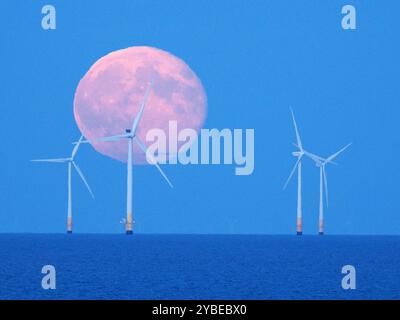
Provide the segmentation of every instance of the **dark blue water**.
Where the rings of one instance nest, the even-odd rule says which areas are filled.
[[[380,236],[299,236],[179,235],[135,235],[130,237],[123,235],[74,235],[70,236],[64,235],[0,235],[0,299],[218,299],[400,299],[400,237]],[[41,267],[47,264],[54,265],[57,271],[57,290],[43,290],[41,286]],[[343,290],[341,286],[341,267],[348,264],[355,265],[357,290]]]

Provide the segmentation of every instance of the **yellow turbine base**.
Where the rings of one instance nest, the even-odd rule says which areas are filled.
[[[125,227],[126,228],[126,232],[132,232],[133,228],[132,219],[132,213],[128,213],[127,215],[127,219]]]
[[[297,218],[297,225],[296,229],[297,233],[302,233],[302,218]]]

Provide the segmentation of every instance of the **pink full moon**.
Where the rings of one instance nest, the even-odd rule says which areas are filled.
[[[204,125],[207,109],[207,98],[201,82],[196,75],[184,61],[165,51],[151,47],[137,46],[112,52],[101,58],[94,64],[80,81],[76,90],[74,100],[74,116],[77,124],[82,133],[96,150],[102,154],[123,162],[127,162],[127,141],[100,142],[98,138],[125,133],[125,129],[131,128],[133,120],[138,112],[148,86],[152,83],[150,94],[137,130],[137,135],[146,145],[146,133],[151,129],[162,129],[168,138],[169,121],[177,121],[178,130],[190,128],[198,131]],[[144,154],[134,142],[133,151],[133,160],[135,164],[148,164]]]

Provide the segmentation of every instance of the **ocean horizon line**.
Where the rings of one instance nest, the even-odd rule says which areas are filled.
[[[150,233],[152,232],[146,233],[141,232],[139,233],[133,233],[132,236],[288,236],[292,236],[297,238],[308,237],[316,237],[320,238],[329,237],[399,237],[400,234],[325,234],[322,236],[317,233],[314,234],[310,233],[311,234],[306,233],[300,236],[295,234],[283,233],[276,234],[266,233]],[[74,232],[73,234],[69,234],[61,232],[0,232],[0,236],[3,235],[65,235],[71,237],[75,235],[102,236],[112,236],[117,235],[126,236],[126,233],[115,233],[107,232],[103,233],[95,232]]]

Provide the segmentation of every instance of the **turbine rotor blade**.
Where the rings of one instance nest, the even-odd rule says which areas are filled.
[[[73,161],[71,161],[78,174],[81,178],[88,190],[92,197],[94,198],[94,195],[91,189],[82,172],[77,164]]]
[[[135,135],[137,128],[138,125],[140,121],[145,107],[149,96],[150,90],[152,86],[152,83],[150,83],[146,91],[145,96],[142,102],[140,109],[133,122],[131,131],[131,135]]]
[[[88,140],[83,140],[79,143],[82,144],[87,144],[91,142]],[[72,142],[73,145],[77,145],[79,142],[80,141],[76,141]]]
[[[349,144],[348,144],[337,152],[328,157],[325,162],[327,163],[334,159],[335,158],[341,153],[348,148],[351,144],[350,142]]]
[[[300,150],[303,150],[302,144],[300,136],[297,125],[295,118],[294,113],[292,109],[293,108],[290,108],[292,116],[293,122],[295,129],[296,134],[297,144]]]
[[[122,134],[120,135],[116,135],[104,137],[96,138],[93,140],[98,141],[117,141],[123,138],[126,138],[130,136],[129,134]],[[83,140],[79,143],[92,143],[88,140]],[[78,141],[71,143],[76,145],[80,142],[79,141]]]
[[[80,139],[78,141],[75,145],[71,154],[71,158],[72,160],[75,156],[79,148],[80,144],[81,144],[83,139],[83,135],[81,135]]]
[[[284,189],[286,189],[287,186],[295,172],[295,171],[298,166],[298,165],[301,160],[302,156],[299,156],[298,159],[295,164],[283,188]]]
[[[329,206],[328,187],[327,176],[326,174],[325,167],[326,166],[322,166],[323,176],[325,190],[325,194],[327,207]]]
[[[101,141],[105,142],[112,141],[117,141],[121,139],[129,137],[129,134],[124,134],[120,135],[116,135],[105,137],[94,139],[97,141]]]
[[[29,161],[34,162],[43,162],[58,163],[62,163],[70,161],[70,159],[68,158],[55,158],[51,159],[34,159]]]
[[[303,150],[305,155],[310,158],[315,162],[319,164],[321,164],[325,159],[322,158],[316,155],[306,151],[307,150]]]
[[[164,178],[171,188],[173,188],[173,186],[169,179],[168,178],[159,165],[152,156],[148,155],[147,154],[147,147],[141,141],[138,137],[134,137],[135,141],[144,153],[151,158],[152,164],[154,164],[160,173]]]

